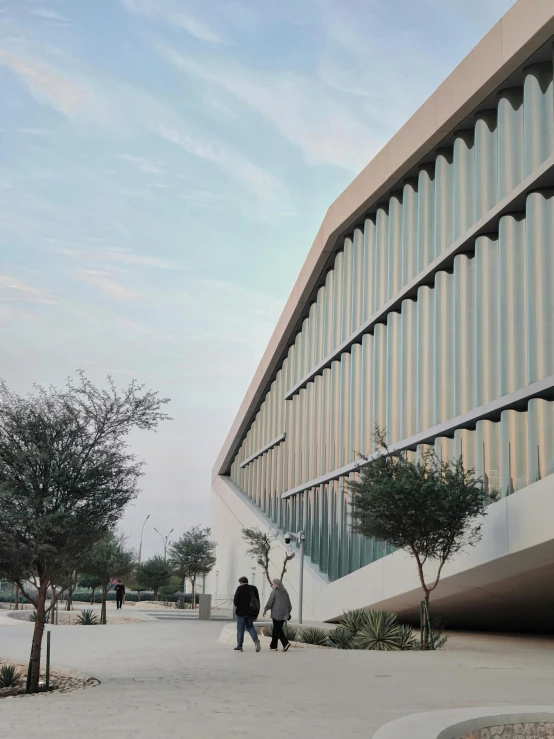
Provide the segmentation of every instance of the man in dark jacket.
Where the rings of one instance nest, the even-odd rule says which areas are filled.
[[[255,644],[256,652],[260,651],[261,647],[257,632],[254,626],[254,620],[259,616],[260,604],[258,589],[253,585],[249,585],[247,577],[241,577],[234,598],[234,602],[237,624],[237,646],[234,651],[243,652],[244,633],[247,629]]]

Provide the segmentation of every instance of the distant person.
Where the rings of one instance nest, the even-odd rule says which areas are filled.
[[[272,639],[270,647],[270,651],[277,651],[278,647],[278,641],[281,641],[284,653],[289,650],[290,644],[283,630],[285,624],[291,617],[292,608],[290,598],[288,593],[279,579],[272,580],[273,588],[264,610],[264,615],[270,610],[273,622]]]
[[[244,633],[247,630],[252,638],[257,652],[261,651],[261,647],[258,635],[254,626],[254,621],[258,618],[260,609],[260,602],[258,590],[255,585],[249,585],[247,577],[239,577],[239,584],[234,597],[234,602],[237,624],[237,646],[234,651],[243,652]]]
[[[120,609],[125,601],[125,587],[121,580],[118,580],[115,586],[116,599],[116,603],[117,609]]]

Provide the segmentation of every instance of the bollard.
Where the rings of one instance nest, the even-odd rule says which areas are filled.
[[[46,667],[45,688],[47,692],[49,690],[50,682],[50,659],[51,637],[51,632],[47,630],[46,660]]]
[[[211,620],[211,606],[212,596],[208,594],[200,594],[199,597],[199,620]]]

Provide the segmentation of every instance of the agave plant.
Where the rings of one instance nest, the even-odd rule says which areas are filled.
[[[418,649],[418,641],[415,635],[411,626],[403,624],[399,624],[397,627],[399,641],[401,646],[400,647],[403,651],[409,650]]]
[[[369,611],[367,614],[367,620],[361,627],[354,638],[354,642],[355,648],[359,649],[385,651],[400,651],[402,648],[402,636],[400,632],[396,614],[383,611]]]
[[[299,630],[296,626],[292,626],[287,622],[284,627],[284,633],[288,640],[293,642],[298,640],[298,636]]]
[[[353,649],[353,637],[351,632],[343,626],[340,625],[328,632],[328,636],[329,646],[338,649]]]
[[[299,629],[297,636],[297,641],[307,644],[322,646],[328,646],[328,632],[324,629],[316,627],[309,627],[305,628]]]
[[[29,615],[29,621],[34,622],[36,622],[37,614],[36,610],[33,610]]]
[[[21,682],[21,674],[17,670],[15,666],[7,664],[0,667],[0,688],[8,688],[17,687]]]
[[[92,610],[88,609],[82,611],[82,613],[78,615],[77,619],[77,623],[81,625],[98,625],[98,615]]]
[[[358,632],[368,621],[368,612],[363,610],[353,610],[343,613],[339,621],[339,625],[345,629],[354,637]]]

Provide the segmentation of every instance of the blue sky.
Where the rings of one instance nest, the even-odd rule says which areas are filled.
[[[328,205],[514,2],[499,0],[255,0],[0,0],[0,329],[3,348],[0,375],[18,390],[28,390],[33,382],[60,383],[79,366],[100,383],[108,372],[123,383],[134,376],[172,398],[172,420],[154,437],[133,437],[134,449],[148,464],[141,497],[125,516],[124,527],[134,545],[145,514],[163,532],[209,521],[210,469]],[[144,534],[146,555],[162,545],[150,526]]]

